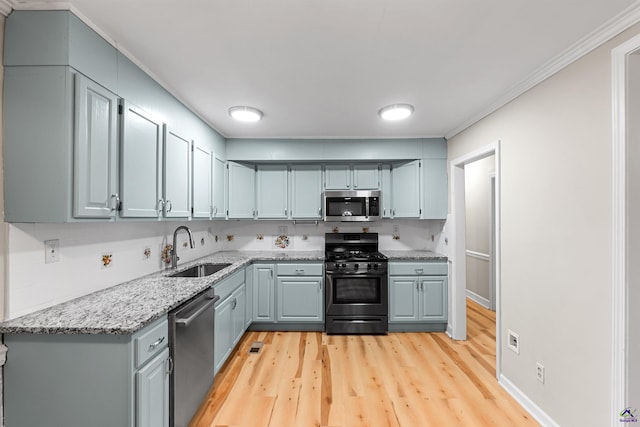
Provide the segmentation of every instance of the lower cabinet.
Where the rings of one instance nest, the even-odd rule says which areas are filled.
[[[447,273],[448,267],[446,262],[406,263],[389,262],[389,331],[437,331],[446,330],[448,306],[448,278]]]
[[[246,329],[246,304],[245,269],[236,272],[227,278],[214,285],[215,293],[221,298],[215,306],[214,335],[214,371],[216,374],[224,364],[239,341]]]
[[[4,343],[8,348],[7,361],[4,370],[4,404],[5,426],[81,426],[104,427],[122,426],[139,427],[166,427],[169,422],[169,374],[171,365],[168,347],[168,324],[165,316],[132,335],[68,334],[4,334]]]
[[[324,330],[324,297],[323,262],[285,262],[275,264],[255,264],[253,272],[253,322],[250,327],[253,330]]]

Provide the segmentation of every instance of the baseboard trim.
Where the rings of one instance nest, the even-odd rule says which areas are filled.
[[[491,305],[490,300],[468,289],[466,291],[466,297],[471,300],[477,303],[487,309],[491,310]]]
[[[499,378],[498,383],[538,422],[543,426],[548,427],[560,427],[560,425],[556,422],[545,412],[517,387],[509,380],[505,376],[501,374]]]

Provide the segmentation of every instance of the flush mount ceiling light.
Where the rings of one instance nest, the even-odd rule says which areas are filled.
[[[230,116],[236,120],[246,122],[255,122],[261,120],[264,114],[259,109],[247,106],[235,106],[230,108],[229,108],[228,112]]]
[[[413,113],[414,109],[413,105],[407,104],[394,104],[383,107],[378,113],[380,117],[384,120],[393,121],[402,120],[407,118]]]

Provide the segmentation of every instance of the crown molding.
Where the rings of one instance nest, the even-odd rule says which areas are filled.
[[[8,16],[11,12],[13,8],[13,1],[11,0],[0,0],[0,14],[4,16]]]
[[[445,133],[445,138],[450,139],[502,107],[545,80],[592,51],[630,27],[640,21],[640,0],[636,0],[632,5],[616,16],[584,37],[557,56],[540,67],[519,83],[514,86],[503,95],[469,118],[456,127]]]

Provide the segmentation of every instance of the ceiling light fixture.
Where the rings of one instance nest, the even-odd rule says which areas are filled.
[[[379,110],[378,114],[383,120],[392,121],[402,120],[407,118],[413,113],[414,109],[413,105],[407,104],[393,104],[384,107]]]
[[[235,106],[230,108],[229,108],[228,112],[230,116],[236,120],[246,122],[255,122],[261,120],[263,116],[263,112],[256,108],[251,107],[247,106]]]

